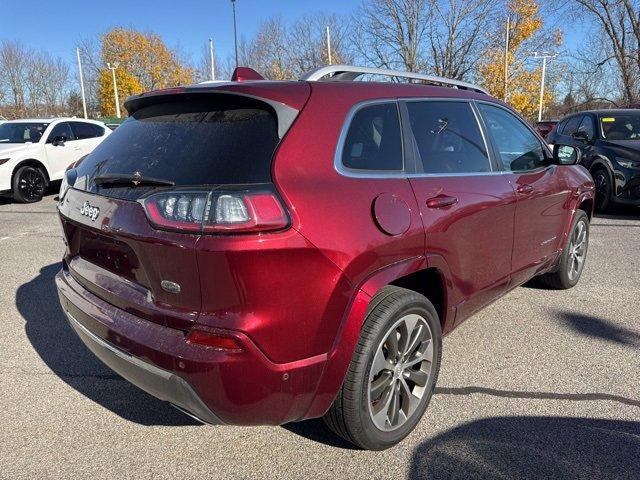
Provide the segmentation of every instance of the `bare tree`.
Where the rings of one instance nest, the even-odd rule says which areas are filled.
[[[21,42],[4,40],[0,45],[0,71],[3,73],[0,76],[0,84],[7,93],[7,97],[11,100],[11,111],[10,115],[16,117],[25,116],[27,112],[26,103],[26,99],[27,91],[24,79],[26,78],[30,62],[33,56],[33,51],[24,46]]]
[[[620,96],[624,103],[631,103],[640,98],[640,2],[636,0],[575,0],[580,12],[593,20],[594,24],[598,29],[602,45],[600,49],[595,51],[592,63],[594,71],[601,71],[607,65],[611,63],[615,65],[620,84]],[[596,55],[601,51],[602,55]]]
[[[464,79],[470,76],[474,71],[490,41],[490,37],[487,33],[495,22],[496,8],[500,2],[493,0],[431,0],[429,7],[429,25],[427,33],[429,48],[431,55],[430,62],[436,75],[458,79]]]
[[[356,49],[364,61],[378,67],[391,68],[397,68],[414,72],[425,70],[428,64],[426,55],[425,42],[429,25],[429,0],[372,0],[363,2],[354,17],[355,32],[353,36]]]
[[[327,46],[326,29],[329,28],[331,41],[331,63],[336,64],[352,63],[353,55],[350,49],[350,33],[348,21],[336,15],[320,14],[305,16],[293,23],[288,34],[288,41],[290,56],[292,64],[291,68],[295,76],[299,76],[313,69],[330,63],[329,52]]]

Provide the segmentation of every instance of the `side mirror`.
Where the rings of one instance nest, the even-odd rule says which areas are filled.
[[[574,139],[584,141],[586,142],[590,140],[590,139],[587,133],[583,131],[576,131],[571,135]]]
[[[577,148],[572,146],[564,145],[560,145],[556,144],[553,148],[553,153],[554,163],[557,165],[574,165],[580,162],[582,155],[581,151]]]
[[[64,146],[67,139],[65,136],[55,136],[52,140],[52,142],[51,142],[53,146]]]

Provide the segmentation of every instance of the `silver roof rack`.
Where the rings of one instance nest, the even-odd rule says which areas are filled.
[[[305,74],[299,80],[310,81],[352,81],[361,76],[369,74],[391,77],[415,79],[426,83],[470,90],[489,95],[488,91],[481,87],[467,82],[431,75],[387,69],[344,65],[330,65],[318,68]]]

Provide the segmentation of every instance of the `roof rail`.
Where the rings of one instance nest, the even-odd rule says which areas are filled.
[[[415,79],[426,83],[445,86],[462,89],[470,90],[489,95],[487,90],[479,86],[462,81],[431,75],[387,69],[344,65],[327,65],[329,66],[320,67],[305,74],[299,80],[308,81],[339,81],[341,80],[352,81],[361,76],[369,74],[391,77]]]

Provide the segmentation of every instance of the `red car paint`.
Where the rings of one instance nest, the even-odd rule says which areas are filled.
[[[553,166],[526,173],[498,172],[494,175],[416,176],[407,175],[365,179],[341,175],[333,166],[340,134],[354,105],[378,99],[437,98],[483,101],[505,106],[496,99],[470,91],[418,85],[351,82],[248,82],[208,86],[209,92],[229,92],[279,102],[299,112],[277,149],[271,166],[273,183],[290,216],[290,226],[282,231],[232,235],[211,235],[162,231],[152,227],[141,204],[69,188],[58,207],[67,245],[63,268],[56,280],[63,309],[89,332],[128,355],[170,372],[186,382],[221,422],[235,424],[278,424],[321,416],[327,411],[341,384],[358,339],[369,301],[383,286],[427,273],[431,283],[421,289],[432,291],[445,333],[508,291],[552,267],[565,244],[574,213],[581,204],[591,214],[593,186],[589,173],[580,166]],[[220,333],[241,347],[235,350],[211,349],[185,341],[193,329]],[[190,95],[188,88],[139,97],[138,102],[156,102],[169,97]],[[96,223],[79,211],[86,201],[101,212]],[[178,294],[162,290],[161,282],[168,279],[182,286]]]

